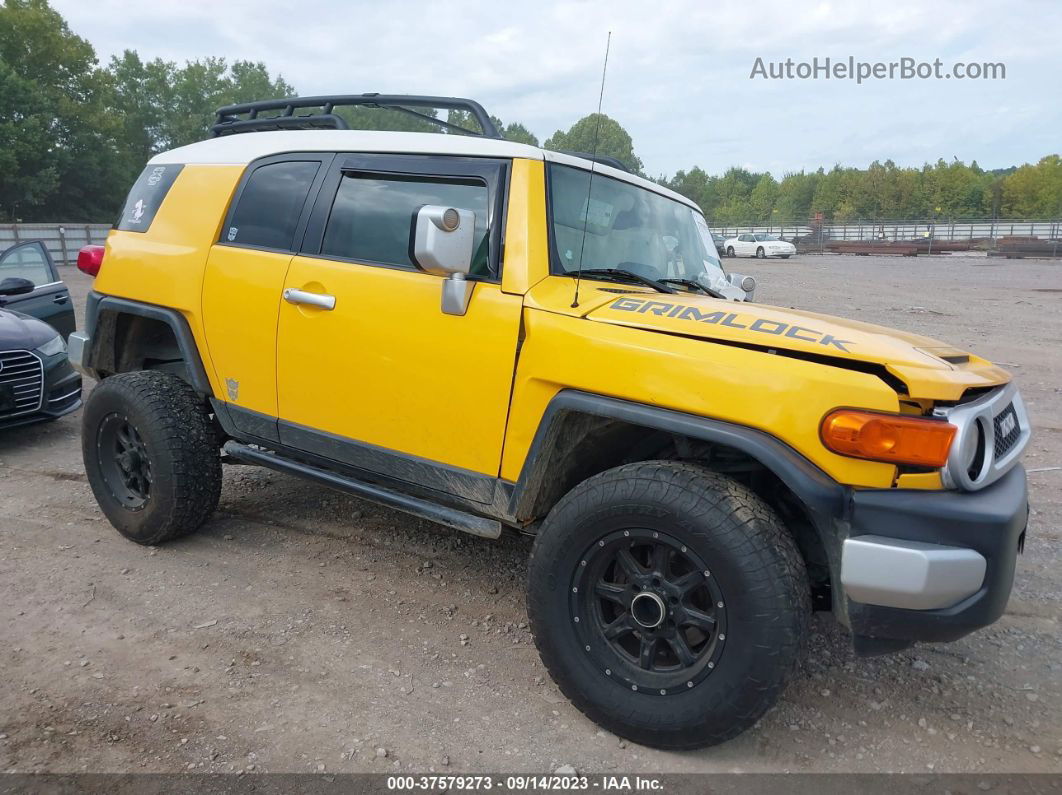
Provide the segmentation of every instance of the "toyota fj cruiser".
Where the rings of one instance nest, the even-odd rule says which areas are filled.
[[[951,641],[998,619],[1006,605],[1027,521],[1026,478],[1019,459],[1030,437],[1029,420],[1009,373],[974,355],[911,333],[753,302],[754,280],[724,272],[703,214],[691,201],[600,158],[565,154],[505,141],[478,103],[453,98],[361,95],[249,103],[220,109],[211,139],[153,157],[134,187],[106,246],[82,251],[81,268],[98,276],[88,300],[86,330],[70,337],[70,359],[98,381],[83,415],[83,452],[88,479],[102,510],[121,534],[141,544],[158,544],[196,531],[216,507],[226,461],[267,466],[489,539],[507,528],[534,535],[526,604],[542,660],[577,708],[610,730],[651,746],[682,748],[721,742],[747,729],[772,705],[794,668],[812,610],[832,611],[862,654],[899,650],[916,641]],[[440,134],[348,130],[341,110],[356,105],[387,107],[439,123]],[[437,119],[427,108],[459,110],[478,130]]]

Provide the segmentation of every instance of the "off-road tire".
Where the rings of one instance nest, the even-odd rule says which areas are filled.
[[[82,419],[82,448],[88,482],[104,514],[120,534],[137,543],[151,546],[194,533],[215,509],[220,497],[222,478],[218,440],[201,397],[188,384],[175,375],[154,371],[140,371],[109,376],[94,388],[88,399]],[[131,506],[132,496],[114,481],[116,471],[121,478],[125,470],[114,470],[116,458],[110,428],[116,423],[133,430],[151,478],[141,504]]]
[[[687,749],[725,742],[749,728],[774,704],[795,669],[806,638],[811,609],[807,570],[792,536],[765,502],[737,481],[690,462],[650,461],[620,466],[590,478],[573,489],[550,512],[535,540],[530,560],[527,606],[535,641],[547,670],[570,701],[591,719],[616,734],[645,745],[669,749]],[[592,623],[572,589],[606,539],[623,547],[626,528],[632,533],[649,533],[675,541],[703,560],[726,608],[716,614],[727,636],[718,643],[716,665],[696,683],[681,682],[664,695],[643,686],[636,693],[630,682],[641,673],[630,667],[631,679],[623,680],[608,649],[587,635]]]

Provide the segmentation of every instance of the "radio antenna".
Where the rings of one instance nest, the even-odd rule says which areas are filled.
[[[592,193],[592,186],[597,164],[596,159],[599,141],[599,135],[602,117],[601,113],[611,36],[610,30],[607,39],[597,111],[591,160],[592,165],[588,182],[586,205],[584,213],[584,222],[577,269],[575,291],[571,307],[576,308],[579,304],[579,293],[588,222],[588,218]]]

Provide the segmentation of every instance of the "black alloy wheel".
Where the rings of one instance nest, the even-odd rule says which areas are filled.
[[[710,674],[720,658],[726,638],[726,614],[724,597],[705,560],[672,536],[655,530],[632,528],[611,533],[586,550],[573,579],[571,602],[572,621],[586,649],[603,668],[605,674],[627,684],[632,691],[665,695],[691,688]]]
[[[96,445],[98,464],[104,480],[114,498],[129,510],[141,510],[151,497],[153,475],[150,456],[140,433],[127,417],[113,413],[106,416],[98,427]]]

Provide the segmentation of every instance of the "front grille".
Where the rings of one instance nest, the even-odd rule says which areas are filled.
[[[82,389],[80,381],[78,381],[76,387],[72,388],[68,385],[59,389],[51,391],[48,396],[47,407],[49,411],[56,411],[61,410],[73,404],[80,398]]]
[[[994,429],[995,451],[996,459],[1006,455],[1018,440],[1022,431],[1013,403],[1011,403],[999,414],[994,419]]]
[[[27,351],[0,351],[0,420],[37,411],[42,407],[43,391],[43,365],[38,357]]]

